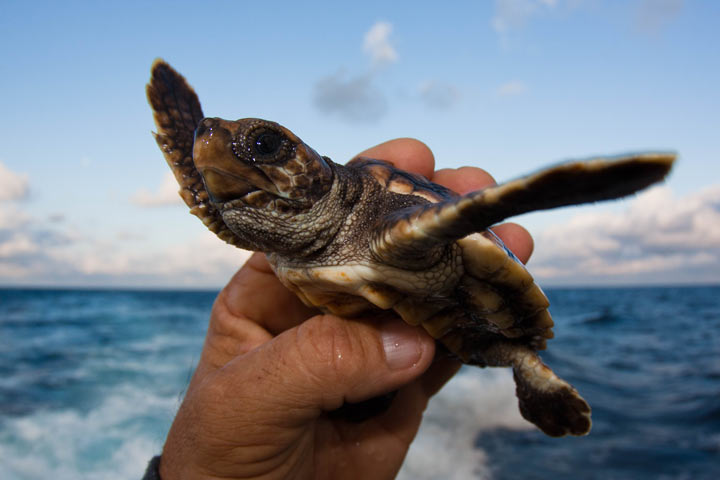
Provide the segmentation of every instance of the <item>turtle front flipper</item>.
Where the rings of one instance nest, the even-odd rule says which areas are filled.
[[[200,174],[193,163],[193,146],[196,127],[203,118],[203,112],[197,95],[184,78],[162,59],[158,59],[152,64],[150,81],[146,88],[147,97],[154,113],[154,118],[158,131],[154,136],[180,187],[179,195],[190,208],[190,212],[200,218],[206,226],[223,240],[233,245],[240,246],[234,233],[227,228],[220,214],[209,201],[209,197]]]
[[[588,404],[570,384],[560,378],[547,366],[542,362],[537,353],[522,345],[498,342],[482,354],[490,366],[512,366],[520,411],[523,417],[534,424],[549,436],[558,437],[568,435],[587,435],[591,428],[591,410]]]
[[[475,232],[479,232],[509,217],[533,211],[618,198],[632,194],[662,180],[669,172],[676,157],[673,153],[647,153],[613,158],[602,158],[562,164],[519,179],[437,203],[426,204],[397,211],[383,220],[371,241],[371,249],[377,258],[386,262],[403,264],[403,260],[413,260],[426,257],[431,248],[457,240]]]

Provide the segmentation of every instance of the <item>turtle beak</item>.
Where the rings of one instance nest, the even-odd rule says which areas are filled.
[[[233,173],[233,164],[237,162],[232,154],[232,150],[224,146],[229,145],[231,141],[231,136],[229,131],[221,126],[219,119],[211,118],[205,118],[199,122],[195,132],[193,150],[193,162],[201,175],[210,198],[215,203],[223,203],[240,197],[255,189],[240,177]]]
[[[224,170],[228,170],[235,161],[231,148],[232,136],[229,130],[225,128],[220,124],[221,120],[213,118],[204,118],[199,123],[195,131],[193,149],[193,161],[197,169],[201,171],[207,168],[212,168]]]
[[[215,203],[222,203],[242,198],[246,194],[260,189],[271,192],[277,191],[274,185],[257,169],[239,160],[235,155],[232,148],[233,135],[228,127],[231,122],[216,118],[205,118],[199,122],[195,132],[193,151],[193,161],[204,182],[206,190],[211,200]]]
[[[257,189],[242,179],[234,176],[222,171],[209,168],[199,170],[211,201],[215,203],[223,203],[241,198],[247,194]]]

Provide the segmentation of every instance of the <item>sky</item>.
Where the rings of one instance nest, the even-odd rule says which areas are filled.
[[[680,159],[667,182],[626,200],[525,215],[514,219],[532,232],[536,249],[528,267],[542,285],[624,285],[720,283],[720,3],[710,0],[478,0],[471,2],[182,2],[3,2],[0,29],[0,285],[111,287],[222,287],[248,254],[223,243],[186,211],[150,131],[155,130],[144,90],[152,60],[161,56],[182,73],[197,90],[206,115],[227,118],[260,117],[283,123],[319,152],[343,163],[368,147],[396,137],[417,137],[434,150],[437,168],[471,165],[485,168],[502,182],[560,161],[649,150],[677,151]]]

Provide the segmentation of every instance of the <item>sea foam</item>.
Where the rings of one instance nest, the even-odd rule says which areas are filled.
[[[486,452],[475,446],[476,438],[484,432],[500,428],[512,430],[529,430],[535,428],[522,418],[518,410],[514,383],[510,369],[490,369],[464,368],[430,401],[417,437],[411,446],[398,478],[400,480],[425,480],[436,479],[459,480],[492,478]]]
[[[83,412],[76,409],[40,410],[23,417],[5,419],[0,437],[0,478],[7,480],[17,480],[49,478],[60,480],[94,479],[140,479],[149,459],[160,451],[164,438],[178,404],[177,396],[159,396],[128,384],[121,384],[112,388],[95,407]]]

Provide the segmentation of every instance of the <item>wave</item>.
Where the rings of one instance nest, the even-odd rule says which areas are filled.
[[[67,409],[50,411],[41,410],[27,416],[3,419],[0,437],[0,478],[11,480],[50,478],[61,480],[74,480],[81,478],[108,480],[141,478],[145,468],[152,455],[159,452],[178,405],[177,396],[160,396],[128,384],[121,384],[111,389],[97,406],[86,411]]]
[[[720,411],[717,400],[720,390],[720,363],[716,362],[720,327],[720,288],[653,289],[551,290],[557,336],[541,357],[579,390],[593,406],[593,432],[586,438],[549,439],[519,416],[510,369],[463,369],[430,403],[416,441],[412,444],[399,479],[574,478],[629,478],[644,480],[659,478],[720,478]],[[31,293],[22,296],[14,292],[0,300],[13,313],[1,319],[6,349],[0,349],[0,480],[46,478],[139,479],[150,456],[159,451],[199,354],[214,295],[85,292]]]
[[[85,411],[74,408],[55,410],[37,410],[27,416],[3,419],[0,437],[0,478],[11,480],[38,478],[54,478],[59,480],[92,479],[140,479],[149,458],[159,451],[179,403],[177,395],[161,396],[140,388],[131,382],[108,388],[101,402]],[[489,479],[491,475],[486,452],[474,446],[479,432],[499,429],[530,430],[534,428],[519,415],[514,390],[514,383],[510,369],[486,369],[465,368],[430,402],[417,439],[413,444],[398,478],[402,480],[415,479],[423,480],[441,478],[450,480]]]
[[[478,435],[482,432],[502,429],[518,431],[531,430],[536,428],[520,416],[515,395],[515,385],[510,369],[481,369],[466,367],[457,375],[430,401],[417,437],[411,446],[404,465],[398,476],[398,480],[418,480],[445,479],[449,480],[490,479],[492,475],[486,452],[475,446]]]

